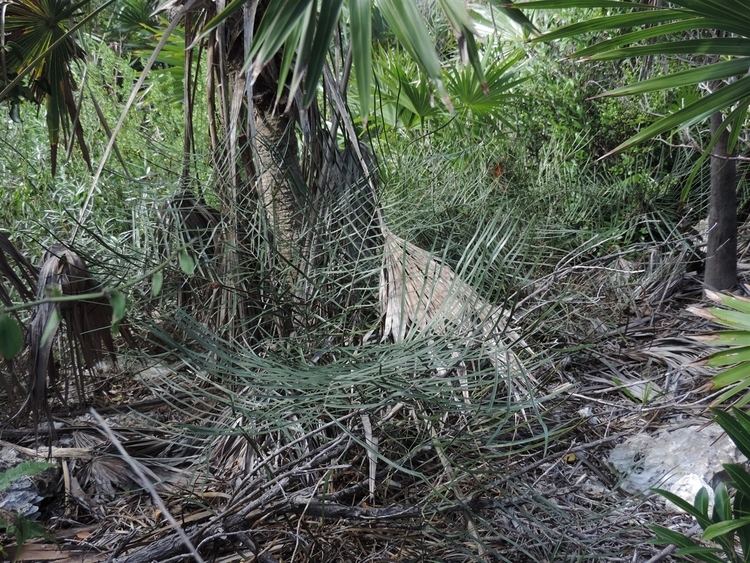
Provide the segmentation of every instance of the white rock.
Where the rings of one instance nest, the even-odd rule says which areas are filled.
[[[648,493],[649,489],[656,487],[670,491],[692,504],[696,494],[702,486],[711,489],[708,485],[717,473],[723,470],[723,463],[734,463],[745,461],[734,445],[718,425],[712,424],[705,427],[699,425],[661,430],[656,435],[642,434],[631,437],[611,451],[609,461],[622,476],[621,488],[628,492],[636,494]],[[672,504],[670,508],[677,509]]]

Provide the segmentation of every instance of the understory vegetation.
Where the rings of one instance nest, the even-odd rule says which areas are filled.
[[[0,80],[0,404],[0,525],[3,556],[12,560],[131,561],[658,561],[677,556],[740,562],[747,551],[747,470],[733,467],[712,515],[703,493],[681,513],[670,512],[658,495],[626,493],[607,456],[625,438],[679,422],[703,424],[715,416],[743,452],[750,452],[747,414],[750,308],[744,298],[708,293],[722,308],[693,310],[703,305],[714,147],[724,130],[730,135],[729,159],[736,164],[738,288],[749,273],[747,98],[730,100],[723,131],[696,118],[629,145],[634,135],[710,96],[724,79],[729,88],[746,79],[729,73],[624,96],[602,96],[618,87],[715,63],[683,52],[579,61],[575,54],[654,22],[586,29],[546,40],[543,32],[612,17],[620,8],[573,1],[566,11],[533,4],[519,12],[502,2],[363,2],[82,2],[0,1],[4,38]],[[413,8],[424,26],[401,30]],[[692,29],[673,24],[680,40],[697,39]],[[370,29],[369,59],[356,50]],[[747,38],[735,30],[731,38],[748,53]]]

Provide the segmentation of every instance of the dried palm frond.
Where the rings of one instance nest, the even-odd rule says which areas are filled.
[[[18,251],[10,240],[7,234],[0,232],[0,281],[0,302],[7,306],[12,304],[10,291],[15,290],[23,300],[31,300],[35,292],[35,280],[37,273],[32,264]],[[9,289],[5,285],[6,280],[10,285]]]
[[[506,366],[510,364],[519,365],[514,353],[509,350],[509,345],[521,338],[508,327],[510,317],[508,312],[486,300],[468,283],[449,266],[433,254],[399,237],[384,226],[384,245],[380,289],[380,304],[384,324],[382,338],[400,342],[418,333],[429,331],[442,335],[455,334],[459,340],[467,339],[475,344],[488,346],[491,350],[490,356],[494,364]]]
[[[56,379],[57,373],[52,352],[60,322],[64,321],[70,356],[80,397],[83,401],[84,369],[92,370],[97,362],[104,359],[106,353],[114,355],[114,345],[110,331],[112,314],[110,304],[103,298],[81,301],[56,302],[53,297],[83,295],[96,292],[101,286],[91,275],[85,263],[79,255],[63,245],[54,244],[45,253],[37,284],[37,299],[41,302],[35,307],[30,329],[29,342],[32,362],[30,375],[29,398],[26,404],[31,406],[36,422],[41,409],[47,410],[47,381]]]

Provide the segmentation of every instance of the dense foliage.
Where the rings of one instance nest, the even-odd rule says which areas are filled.
[[[747,18],[740,1],[715,2],[495,2],[365,0],[250,2],[0,1],[4,34],[0,99],[8,115],[0,121],[0,353],[6,423],[25,440],[54,419],[77,416],[89,406],[116,413],[133,403],[133,419],[75,418],[73,446],[50,433],[50,449],[85,451],[66,467],[65,486],[82,492],[75,517],[97,529],[90,544],[104,550],[113,536],[105,500],[152,522],[117,548],[134,560],[163,560],[216,547],[217,536],[259,558],[333,560],[343,552],[372,557],[507,560],[621,556],[623,545],[638,546],[660,517],[658,510],[622,525],[621,497],[592,501],[579,487],[588,471],[607,486],[605,465],[584,456],[587,444],[609,446],[611,422],[670,421],[682,389],[665,375],[700,352],[662,352],[695,326],[679,324],[684,305],[699,300],[711,189],[710,152],[725,132],[738,170],[739,219],[747,212]],[[709,534],[699,540],[661,525],[657,540],[713,561],[722,553],[700,542],[715,538],[730,561],[747,553],[745,471],[731,467],[730,487],[718,486],[712,514],[705,493],[683,506]],[[707,344],[730,346],[702,361],[707,366],[739,365],[713,379],[720,395],[699,397],[698,406],[748,399],[748,300],[710,294],[727,308],[699,312],[733,330],[702,337]],[[71,505],[53,505],[44,524],[57,532],[74,520]],[[22,542],[43,531],[6,518],[2,525]],[[746,413],[718,414],[720,425],[747,433]],[[568,479],[554,503],[543,490],[558,473]],[[705,119],[723,110],[725,118],[717,131]],[[609,531],[591,535],[591,521]]]

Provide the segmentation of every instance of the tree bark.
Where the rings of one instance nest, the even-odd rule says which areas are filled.
[[[711,156],[711,184],[706,265],[704,282],[706,287],[715,290],[726,290],[735,287],[737,283],[737,201],[736,191],[737,183],[736,162],[732,160],[728,145],[729,133],[725,129],[721,134]],[[711,135],[716,135],[722,125],[722,114],[718,112],[711,116]]]

